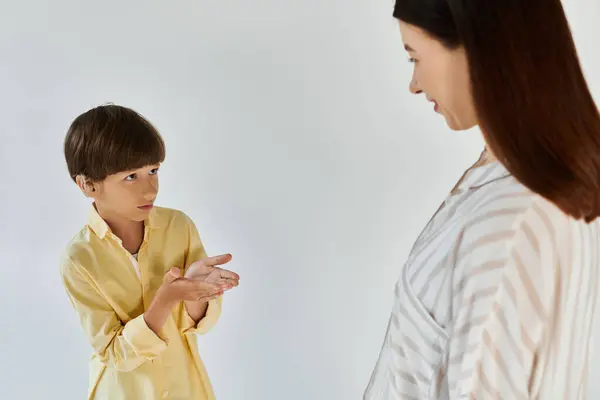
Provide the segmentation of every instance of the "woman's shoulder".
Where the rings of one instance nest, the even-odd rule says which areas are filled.
[[[530,241],[537,245],[544,241],[555,246],[560,244],[561,237],[575,225],[579,223],[585,224],[584,221],[575,221],[552,202],[527,188],[511,175],[491,185],[481,188],[476,200],[465,219],[465,235],[482,237],[489,236],[500,238],[505,242],[515,242]]]

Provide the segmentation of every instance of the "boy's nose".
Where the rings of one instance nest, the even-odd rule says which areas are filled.
[[[157,193],[155,190],[153,191],[147,191],[143,196],[145,200],[149,202],[153,202],[155,200]]]
[[[145,190],[143,196],[145,200],[149,202],[153,202],[157,195],[158,189],[157,185],[155,185],[151,182],[150,182],[146,185]]]

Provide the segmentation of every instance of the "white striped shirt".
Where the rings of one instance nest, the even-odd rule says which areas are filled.
[[[586,399],[588,390],[588,370],[599,285],[600,233],[598,219],[590,224],[570,218],[551,203],[524,187],[498,161],[468,170],[455,193],[449,195],[417,240],[396,286],[394,304],[381,353],[364,396],[365,400],[422,399]]]

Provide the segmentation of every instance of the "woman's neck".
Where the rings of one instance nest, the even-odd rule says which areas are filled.
[[[489,164],[494,162],[498,160],[497,159],[494,154],[489,147],[490,146],[486,146],[480,157],[479,161],[476,164],[476,166],[481,166]]]

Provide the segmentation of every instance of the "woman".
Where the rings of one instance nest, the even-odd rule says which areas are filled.
[[[575,399],[587,398],[589,357],[600,276],[600,232],[597,218],[600,212],[600,117],[584,79],[564,11],[559,0],[505,0],[499,3],[479,0],[396,0],[394,15],[399,21],[401,34],[415,71],[409,89],[416,94],[425,94],[453,130],[464,130],[480,125],[487,146],[478,162],[466,172],[417,240],[396,287],[394,304],[382,351],[365,394],[365,400],[418,399]]]

